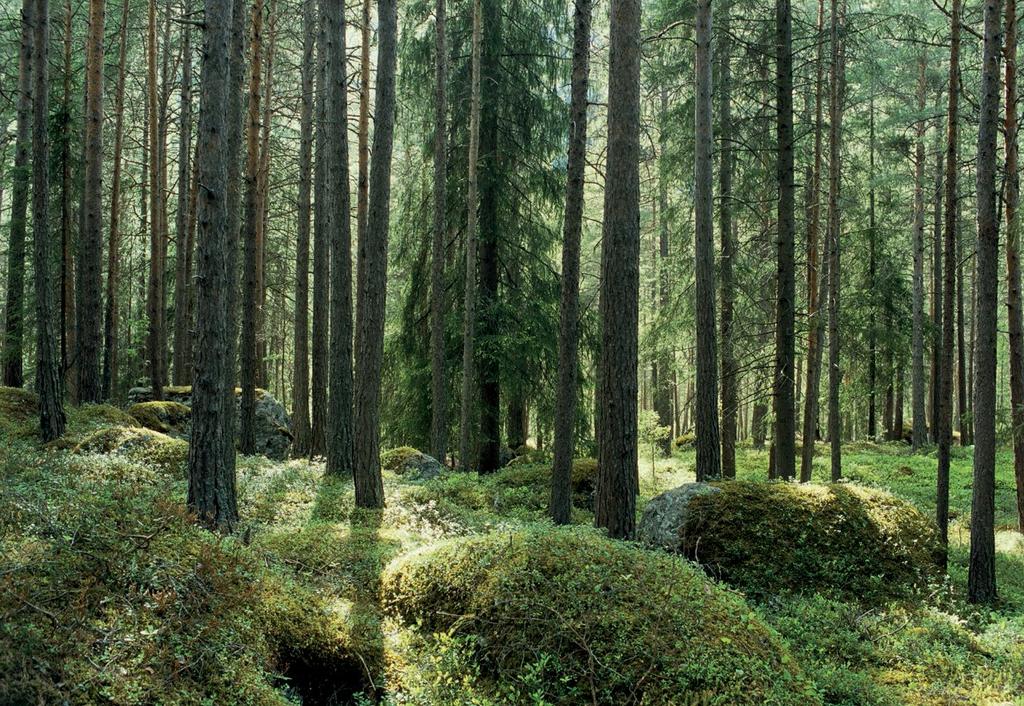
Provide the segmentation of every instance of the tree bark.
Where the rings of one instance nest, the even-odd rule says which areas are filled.
[[[191,288],[193,245],[190,224],[190,177],[192,173],[189,157],[192,151],[192,52],[191,25],[185,24],[182,28],[182,73],[180,91],[177,211],[175,229],[177,248],[175,268],[175,295],[173,345],[173,381],[175,385],[188,385],[191,381],[191,325],[192,319]],[[183,9],[187,20],[191,12],[191,0],[184,0]]]
[[[302,13],[303,41],[302,45],[301,82],[300,134],[297,240],[296,251],[296,293],[294,323],[293,409],[293,454],[296,458],[307,457],[311,450],[311,434],[309,404],[309,282],[311,190],[312,125],[315,19],[314,0],[303,0]]]
[[[995,529],[996,395],[998,278],[998,221],[996,205],[996,159],[1000,81],[999,70],[1001,31],[1001,0],[984,0],[984,41],[977,162],[977,216],[978,220],[976,337],[974,396],[974,461],[970,551],[968,579],[968,600],[972,603],[992,603],[997,597],[995,569]]]
[[[932,266],[933,271],[932,294],[932,323],[931,398],[931,409],[932,413],[929,432],[932,442],[938,444],[939,438],[939,422],[941,403],[941,377],[944,297],[943,296],[943,205],[945,153],[940,132],[936,155],[935,192],[933,207],[933,222]]]
[[[876,135],[875,122],[875,109],[874,86],[872,82],[869,106],[869,174],[868,178],[869,196],[869,216],[868,239],[869,252],[868,261],[868,289],[870,300],[871,322],[868,329],[868,420],[867,433],[869,438],[873,440],[877,437],[876,406],[877,368],[877,337],[874,295],[876,290],[877,270],[877,238],[875,172]]]
[[[777,265],[776,348],[773,393],[776,468],[780,477],[787,479],[793,477],[795,465],[795,422],[794,373],[795,344],[794,179],[793,84],[792,15],[790,0],[776,0],[776,103],[778,208],[777,221]]]
[[[34,0],[23,0],[19,56],[18,96],[14,170],[12,174],[13,188],[10,218],[10,240],[8,250],[8,276],[5,306],[5,323],[2,356],[3,386],[20,387],[24,384],[24,332],[26,243],[29,185],[31,173],[30,152],[32,148],[33,92],[33,32],[32,17]]]
[[[371,0],[362,0],[360,33],[361,37],[360,48],[360,72],[359,95],[358,136],[357,210],[356,214],[357,228],[357,243],[362,243],[366,232],[369,201],[369,163],[370,155],[369,132],[370,61],[371,27]],[[362,290],[362,272],[357,269],[357,292]]]
[[[711,0],[698,0],[696,14],[695,103],[695,240],[697,380],[696,407],[696,475],[698,481],[719,478],[721,474],[720,441],[718,412],[717,353],[715,303],[715,260],[713,227],[712,118],[712,51],[711,47],[712,19]]]
[[[163,362],[164,311],[162,294],[164,290],[164,247],[161,223],[162,202],[160,134],[157,92],[157,69],[156,0],[150,0],[148,9],[147,50],[147,101],[149,113],[149,156],[151,161],[149,170],[150,248],[149,277],[147,291],[147,315],[148,321],[147,352],[151,385],[154,399],[162,399],[164,380]]]
[[[610,56],[609,65],[607,151],[601,267],[600,319],[602,332],[598,377],[600,400],[597,497],[595,504],[595,524],[616,538],[631,538],[635,530],[636,498],[638,487],[637,450],[637,344],[639,281],[639,134],[640,115],[639,84],[641,47],[640,34],[641,7],[638,0],[612,0],[610,15]]]
[[[916,127],[914,206],[913,235],[913,279],[912,386],[912,415],[913,419],[912,446],[914,451],[920,450],[927,440],[925,404],[924,355],[924,243],[925,212],[924,193],[924,179],[926,162],[924,138],[928,126],[921,118]],[[926,106],[927,76],[927,54],[922,50],[919,61],[918,96],[918,110],[923,116]]]
[[[720,205],[719,209],[721,253],[720,278],[721,306],[720,332],[721,340],[721,450],[722,475],[726,478],[736,478],[735,449],[737,438],[737,423],[739,375],[733,345],[733,327],[735,300],[735,287],[733,279],[733,262],[736,252],[736,245],[733,234],[732,189],[734,166],[731,85],[730,36],[730,3],[725,3],[720,13],[721,40],[718,48],[721,67],[719,80],[720,92]]]
[[[840,264],[840,218],[839,205],[842,159],[841,143],[842,133],[843,102],[845,87],[844,49],[840,35],[840,25],[845,19],[839,17],[838,0],[831,0],[831,67],[829,121],[829,152],[830,156],[828,233],[829,281],[828,314],[829,324],[829,411],[828,433],[831,451],[831,480],[836,483],[842,477],[841,460],[841,446],[842,438],[840,412],[840,388],[842,381],[842,372],[840,366],[840,341],[839,332],[841,271]]]
[[[460,409],[460,428],[459,467],[466,472],[471,466],[474,418],[475,345],[477,282],[477,222],[478,196],[477,169],[479,157],[480,110],[480,73],[481,67],[482,13],[481,0],[473,0],[473,20],[471,62],[471,103],[468,170],[467,213],[463,340],[463,364]]]
[[[658,150],[659,158],[657,183],[657,215],[658,241],[657,245],[658,281],[651,298],[656,297],[659,316],[667,316],[669,304],[670,270],[671,266],[670,255],[668,212],[668,183],[670,179],[664,157],[667,153],[669,112],[667,87],[662,85],[660,91],[659,139]],[[662,335],[655,340],[656,351],[652,364],[653,407],[658,416],[658,423],[662,426],[672,426],[671,378],[668,374],[672,368],[672,356]],[[671,451],[672,438],[665,438],[661,445],[662,454],[668,455]]]
[[[77,351],[76,341],[75,280],[75,235],[72,224],[72,180],[71,147],[74,131],[72,124],[71,92],[72,84],[73,9],[70,0],[66,0],[64,6],[63,46],[64,50],[62,71],[63,85],[61,106],[58,112],[57,149],[61,175],[60,204],[61,257],[60,282],[60,367],[63,385],[72,401],[77,403],[77,369],[75,363]]]
[[[241,396],[239,412],[239,449],[242,454],[255,454],[255,417],[257,377],[260,365],[257,333],[259,304],[261,300],[258,252],[260,248],[258,232],[262,218],[259,195],[260,165],[259,145],[262,90],[263,21],[264,7],[263,0],[252,0],[250,47],[251,54],[247,118],[245,184],[242,243],[243,253],[242,320],[240,344],[240,360]]]
[[[943,321],[943,331],[940,377],[936,519],[944,552],[942,564],[944,569],[948,544],[950,451],[952,430],[955,273],[956,269],[957,215],[956,203],[958,166],[957,147],[959,132],[958,119],[961,0],[952,0],[951,39],[945,170]]]
[[[584,181],[586,162],[587,113],[590,63],[589,59],[592,19],[592,0],[575,0],[567,162],[566,201],[563,225],[562,274],[559,332],[558,380],[556,394],[553,475],[550,508],[551,519],[557,524],[568,524],[571,519],[571,476],[578,402],[579,288],[580,248],[584,202]]]
[[[359,292],[356,335],[357,359],[357,374],[355,380],[355,504],[360,507],[379,508],[384,506],[384,499],[380,463],[380,386],[383,354],[387,280],[388,234],[390,222],[390,190],[395,108],[395,80],[397,56],[397,0],[378,0],[378,47],[373,144],[369,191],[369,207],[365,234],[359,243],[359,265],[363,289]]]
[[[446,41],[446,0],[436,0],[435,11],[435,83],[434,106],[435,110],[433,168],[433,222],[431,256],[430,348],[431,352],[431,424],[430,451],[442,464],[446,464],[448,441],[448,416],[445,359],[445,281],[447,188],[447,73],[448,51]]]
[[[328,414],[329,343],[330,291],[330,246],[327,222],[325,188],[326,182],[326,103],[327,79],[325,70],[326,64],[326,42],[323,17],[318,21],[315,108],[315,162],[313,178],[314,209],[313,218],[313,303],[312,326],[312,365],[311,380],[312,396],[311,457],[320,457],[326,454]]]
[[[197,161],[197,179],[202,186],[197,196],[197,314],[192,406],[192,432],[190,437],[188,507],[206,528],[230,532],[238,520],[235,484],[233,429],[223,421],[234,406],[233,381],[229,366],[232,350],[228,291],[235,286],[233,273],[229,268],[229,164],[232,159],[231,119],[232,92],[238,87],[232,76],[230,60],[234,9],[231,0],[205,0]]]
[[[326,82],[324,94],[327,132],[324,142],[325,173],[324,198],[325,227],[330,235],[331,284],[330,305],[329,395],[328,400],[329,423],[327,445],[327,474],[334,476],[347,476],[353,472],[353,441],[352,410],[353,392],[351,240],[347,123],[345,22],[342,4],[328,0],[320,0],[324,44]]]
[[[1016,0],[1006,0],[1006,21],[1004,47],[1005,69],[1005,207],[1007,234],[1006,254],[1008,289],[1009,366],[1012,413],[1013,444],[1018,522],[1019,531],[1024,532],[1024,313],[1024,302],[1021,295],[1020,228],[1018,216],[1020,193],[1017,105],[1017,33]]]

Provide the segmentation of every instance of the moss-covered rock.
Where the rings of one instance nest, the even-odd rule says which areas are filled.
[[[103,453],[123,456],[132,460],[169,472],[176,473],[183,472],[188,456],[188,444],[184,441],[173,438],[150,429],[142,428],[109,427],[98,430],[86,436],[73,450],[77,453]]]
[[[179,402],[166,400],[137,403],[129,407],[128,414],[144,427],[177,438],[181,438],[185,436],[191,417],[191,411],[189,407]]]
[[[690,431],[679,435],[674,440],[674,445],[676,449],[681,450],[692,448],[695,443],[696,437],[694,432]]]
[[[803,593],[817,592],[870,601],[907,595],[923,589],[939,578],[937,560],[941,552],[934,523],[909,503],[886,492],[850,484],[822,485],[729,481],[712,484],[719,492],[691,495],[680,527],[677,551],[701,563],[710,574],[754,594],[768,594],[789,591]]]
[[[382,590],[384,605],[404,622],[430,631],[470,637],[482,675],[498,690],[529,683],[530,697],[551,704],[630,703],[815,704],[817,700],[779,639],[737,595],[721,589],[680,558],[607,539],[594,530],[548,528],[498,533],[452,540],[397,560],[385,572]]]
[[[25,389],[10,387],[0,387],[0,435],[9,438],[30,438],[37,434],[37,426],[39,410],[39,402],[38,397],[35,393]]]

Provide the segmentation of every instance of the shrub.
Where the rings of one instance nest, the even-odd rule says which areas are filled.
[[[700,562],[711,574],[752,593],[767,594],[788,591],[805,593],[818,592],[871,601],[920,591],[939,578],[937,561],[941,554],[934,523],[910,504],[884,491],[847,484],[819,485],[738,481],[717,483],[721,492],[694,496],[680,531],[680,552]]]
[[[129,409],[130,416],[144,427],[167,435],[183,435],[190,421],[191,411],[189,407],[181,403],[172,401],[152,401],[134,404]]]
[[[603,704],[646,703],[815,704],[816,698],[778,638],[737,595],[719,588],[680,558],[608,539],[592,530],[543,528],[450,540],[393,562],[385,573],[382,590],[384,605],[406,623],[470,640],[482,675],[492,680],[497,693],[528,683],[531,702],[558,704],[599,703]]]
[[[101,453],[119,455],[144,464],[153,466],[168,472],[182,472],[188,457],[188,444],[184,441],[175,439],[150,429],[140,428],[108,427],[94,432],[86,436],[73,450],[77,453]]]

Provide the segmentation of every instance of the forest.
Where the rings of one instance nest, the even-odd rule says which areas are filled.
[[[35,0],[1,0],[0,22],[0,705],[607,706],[1024,704],[1024,302],[1021,257],[1017,0]]]

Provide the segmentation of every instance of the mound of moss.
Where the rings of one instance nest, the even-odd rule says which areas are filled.
[[[110,427],[100,429],[86,436],[73,450],[77,453],[99,453],[119,455],[149,466],[176,473],[184,469],[188,456],[188,446],[186,442],[146,428],[130,427]]]
[[[132,418],[144,427],[170,436],[179,437],[183,436],[190,422],[191,416],[191,411],[189,407],[179,402],[165,400],[137,403],[131,406],[128,411]]]
[[[556,704],[598,703],[603,704],[641,703],[818,704],[813,688],[804,680],[782,643],[739,596],[717,586],[680,558],[608,539],[593,530],[547,528],[473,536],[442,543],[392,562],[383,576],[382,597],[385,606],[407,624],[432,632],[468,638],[482,677],[491,680],[496,693],[506,693],[516,684],[530,684],[528,701]]]
[[[38,397],[35,393],[25,389],[10,387],[0,387],[0,435],[7,438],[30,438],[38,434]]]
[[[924,589],[939,578],[938,562],[941,550],[934,522],[908,503],[884,491],[850,484],[823,485],[730,481],[713,484],[720,492],[693,495],[679,533],[679,552],[701,563],[710,574],[754,594],[787,592],[822,593],[869,601],[904,596]]]

